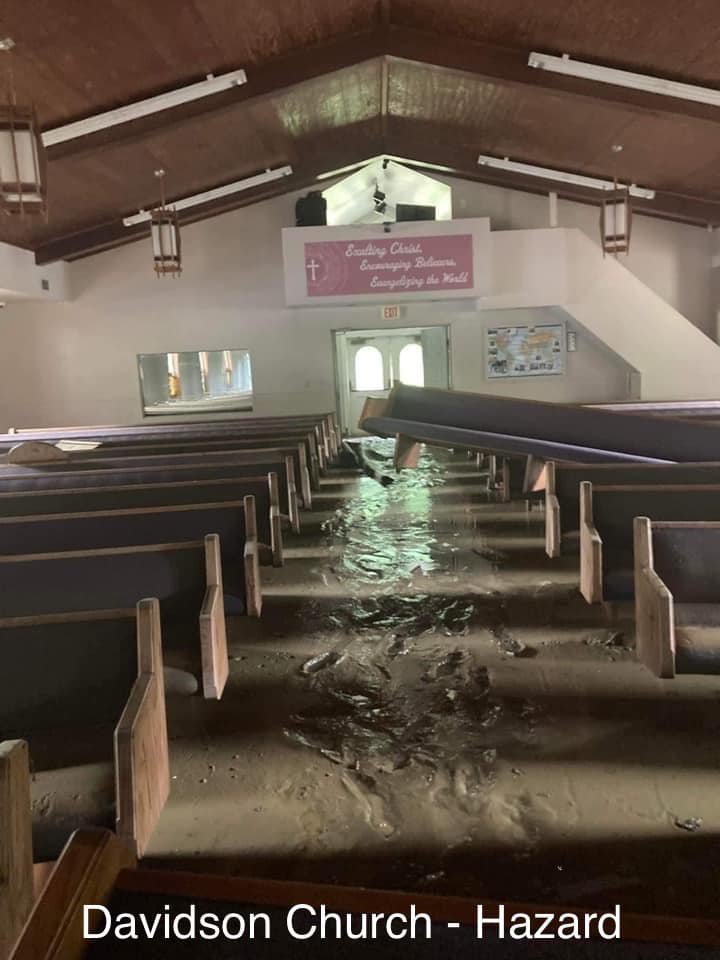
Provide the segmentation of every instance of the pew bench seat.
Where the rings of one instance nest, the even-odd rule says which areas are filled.
[[[76,731],[84,727],[106,730],[105,750],[114,767],[114,812],[117,834],[141,857],[169,794],[170,780],[160,613],[158,599],[142,599],[134,609],[50,614],[32,617],[0,619],[0,641],[3,646],[3,670],[0,676],[0,739],[19,737],[29,742],[31,759],[34,741],[48,731]],[[67,835],[75,825],[65,823]],[[88,762],[97,762],[97,756],[89,756]]]
[[[228,674],[228,665],[221,552],[218,534],[209,534],[201,540],[137,546],[21,555],[0,555],[0,613],[5,619],[98,610],[131,609],[146,595],[157,597],[160,603],[165,664],[201,676],[205,698],[220,699]]]
[[[663,522],[637,516],[633,524],[636,637],[637,658],[657,676],[668,679],[683,673],[720,675],[720,521]]]
[[[589,480],[580,483],[580,591],[588,603],[621,602],[632,599],[634,592],[634,518],[647,515],[654,521],[720,521],[720,484],[638,484],[618,486],[595,486]]]

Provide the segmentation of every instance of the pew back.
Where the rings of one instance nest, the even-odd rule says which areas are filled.
[[[581,589],[588,602],[631,599],[633,595],[632,561],[634,517],[648,516],[653,520],[689,520],[693,521],[720,520],[720,485],[707,484],[689,485],[657,485],[593,486],[588,480],[580,484],[581,498],[581,517],[580,528],[581,550]],[[597,576],[601,577],[601,589],[590,589],[589,583],[597,584]],[[600,548],[590,548],[589,544],[598,540]]]
[[[720,462],[661,464],[583,464],[549,461],[539,475],[534,489],[544,489],[546,513],[546,550],[549,556],[558,556],[562,549],[572,549],[578,532],[579,500],[579,488],[582,481],[592,482],[594,488],[611,486],[720,484]]]
[[[239,612],[244,608],[249,615],[259,616],[261,604],[255,497],[249,495],[238,501],[177,505],[149,508],[128,508],[106,511],[27,515],[22,517],[0,518],[0,554],[52,553],[64,550],[85,550],[198,540],[211,531],[219,534],[227,595],[237,601],[231,612]]]
[[[43,514],[107,511],[124,508],[165,506],[179,504],[237,501],[247,494],[254,495],[256,503],[259,541],[276,566],[283,565],[283,551],[277,476],[273,473],[263,476],[185,482],[120,484],[24,492],[0,493],[0,517],[24,516]]]

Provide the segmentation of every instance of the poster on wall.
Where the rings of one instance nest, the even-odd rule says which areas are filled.
[[[534,325],[497,327],[487,329],[486,352],[486,376],[490,379],[499,378],[563,374],[564,370],[563,356],[564,326],[561,322]]]

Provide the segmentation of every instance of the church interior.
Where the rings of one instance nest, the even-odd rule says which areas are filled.
[[[482,937],[496,956],[705,960],[720,948],[720,757],[720,19],[711,0],[504,1],[280,0],[106,0],[3,0],[0,24],[0,960],[239,956],[240,940],[269,957],[404,956],[474,955]]]

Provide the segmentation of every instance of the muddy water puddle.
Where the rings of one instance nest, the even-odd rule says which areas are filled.
[[[636,910],[679,909],[685,890],[696,911],[698,878],[702,878],[703,912],[720,901],[711,851],[720,833],[716,751],[705,731],[716,728],[720,686],[716,681],[681,678],[663,687],[634,660],[632,624],[610,623],[578,596],[576,568],[544,557],[541,514],[527,514],[522,505],[499,505],[474,468],[459,459],[423,456],[419,468],[395,478],[382,447],[376,454],[379,475],[394,477],[385,485],[367,476],[328,475],[318,510],[303,517],[302,554],[262,576],[269,587],[262,619],[250,630],[246,620],[232,624],[232,674],[221,704],[195,704],[185,741],[174,743],[174,793],[153,842],[155,853],[234,856],[238,872],[531,900],[612,902],[619,896]],[[201,750],[191,724],[206,732]],[[700,823],[695,831],[676,825]]]

